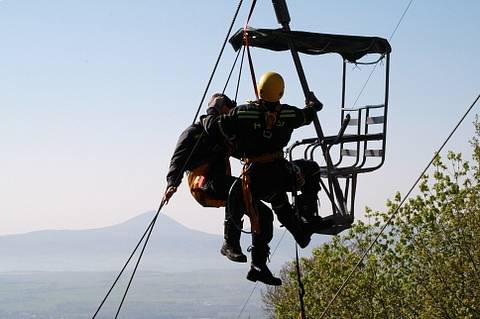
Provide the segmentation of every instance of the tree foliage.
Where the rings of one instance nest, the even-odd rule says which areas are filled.
[[[471,142],[473,149],[472,164],[462,158],[460,153],[448,152],[446,163],[437,155],[431,174],[422,177],[417,196],[409,199],[400,209],[401,196],[398,192],[392,200],[387,201],[387,211],[383,212],[366,209],[366,214],[372,223],[356,222],[346,235],[334,237],[331,242],[315,249],[311,258],[302,258],[300,263],[305,291],[305,306],[308,318],[318,318],[350,272],[391,215],[397,211],[391,222],[327,312],[324,318],[480,318],[480,123],[477,116],[475,124],[476,134]],[[264,295],[264,301],[271,318],[299,318],[298,288],[295,265],[291,263],[282,268],[281,275],[284,284],[277,288],[269,288]]]

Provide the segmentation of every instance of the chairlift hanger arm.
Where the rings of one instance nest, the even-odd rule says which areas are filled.
[[[301,63],[299,55],[292,40],[288,39],[287,43],[291,53],[304,95],[307,101],[311,99],[313,93],[310,91],[303,67]],[[282,25],[284,31],[289,32],[291,31],[289,26],[290,18],[287,5],[285,0],[272,0],[275,12],[277,17],[277,21]],[[325,136],[321,127],[317,114],[314,114],[313,123],[323,152],[328,172],[333,166],[332,160],[328,151],[327,146],[324,142]],[[343,194],[337,179],[332,177],[327,171],[329,183],[333,183],[333,187],[341,212],[346,212],[346,208],[344,204]]]

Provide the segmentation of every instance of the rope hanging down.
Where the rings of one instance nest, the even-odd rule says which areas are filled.
[[[163,198],[157,211],[154,217],[143,234],[138,242],[111,286],[92,317],[92,319],[96,318],[96,317],[111,293],[133,257],[137,251],[141,243],[145,240],[131,276],[122,298],[121,302],[114,317],[117,318],[123,305],[132,282],[138,268],[140,262],[149,240],[159,214],[164,206],[167,204],[167,201]],[[214,68],[208,82],[207,86],[201,99],[201,101],[195,115],[193,123],[195,123],[197,117],[205,98],[205,97],[217,68],[227,41],[230,36],[231,31],[235,22],[242,4],[244,0],[240,0],[230,26],[225,40],[221,49]],[[195,150],[197,149],[200,139],[198,139],[187,159],[183,166],[182,171],[184,170]],[[176,178],[181,178],[180,176]]]
[[[249,22],[253,13],[256,4],[256,0],[253,0],[247,20],[243,29],[243,32],[244,48],[246,48],[248,59],[250,71],[254,89],[255,97],[256,95],[257,101],[259,98],[257,84],[254,68],[249,45],[248,38],[248,30],[247,32]]]
[[[295,250],[296,268],[297,278],[298,286],[299,284],[298,290],[300,305],[300,319],[306,319],[306,315],[305,311],[304,300],[305,291],[304,286],[302,281],[302,277],[300,267],[299,257],[298,250],[298,244],[295,244]]]
[[[391,215],[380,231],[374,239],[370,244],[367,249],[356,264],[335,294],[326,307],[319,318],[320,319],[324,318],[328,310],[356,271],[363,262],[363,261],[380,237],[384,231],[390,224],[391,222],[412,192],[431,165],[440,152],[441,152],[448,142],[453,135],[480,98],[480,93],[474,101],[468,108],[457,124],[432,158],[425,168],[420,174],[399,205]]]
[[[149,231],[153,224],[155,219],[153,220],[152,220],[147,228],[141,237],[139,241],[127,260],[120,272],[117,276],[107,293],[103,300],[101,302],[99,306],[96,311],[92,317],[92,319],[94,319],[100,310],[112,291],[118,281],[129,263],[132,258],[136,252],[138,248]]]
[[[217,68],[219,64],[221,58],[223,54],[224,49],[229,38],[231,33],[231,31],[237,18],[239,11],[244,0],[240,0],[231,23],[224,41],[218,56],[216,62],[209,79],[206,87],[199,104],[192,123],[195,123],[200,111],[204,101],[207,93],[212,81]]]

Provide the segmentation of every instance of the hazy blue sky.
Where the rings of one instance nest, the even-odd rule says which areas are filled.
[[[3,0],[0,4],[0,234],[55,228],[87,228],[104,226],[120,222],[146,211],[156,209],[164,189],[168,163],[179,133],[191,122],[238,1],[221,0],[201,1],[105,0],[101,1]],[[386,165],[382,169],[359,179],[357,202],[358,213],[366,205],[382,210],[385,201],[397,190],[406,192],[460,116],[480,91],[479,71],[480,1],[453,1],[415,0],[392,40],[391,92]],[[292,29],[331,33],[390,36],[409,0],[327,1],[289,0]],[[311,86],[326,107],[319,115],[327,133],[334,134],[338,128],[338,110],[340,57],[302,57]],[[211,232],[221,232],[223,215],[222,209],[202,209],[190,197],[184,184],[164,212],[190,227]],[[270,70],[279,70],[288,81],[284,102],[301,106],[303,98],[289,55],[253,49],[257,74]],[[260,0],[250,24],[256,27],[278,27],[270,1]],[[468,140],[473,132],[471,115],[447,148],[463,151],[469,151]],[[209,94],[221,89],[234,56],[233,49],[227,47],[220,69]],[[350,66],[349,70],[355,74],[350,100],[355,97],[369,73],[367,68]],[[358,104],[373,104],[381,102],[372,81]],[[239,95],[240,102],[254,97],[250,81],[246,72]],[[235,29],[243,25],[250,2],[246,0]],[[298,131],[294,139],[312,135],[313,128]],[[383,73],[384,65],[375,72],[374,80]]]

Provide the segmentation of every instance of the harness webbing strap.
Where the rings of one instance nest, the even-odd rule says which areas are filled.
[[[272,162],[276,160],[284,158],[283,153],[282,151],[277,151],[277,152],[261,154],[256,156],[251,156],[247,158],[243,158],[242,161],[243,161],[247,164],[256,163],[267,163]]]
[[[263,134],[264,138],[271,138],[272,136],[272,130],[277,121],[277,119],[279,116],[281,109],[281,105],[279,104],[275,106],[274,110],[270,111],[267,110],[265,113],[265,128]]]
[[[248,173],[251,164],[256,163],[268,163],[283,158],[283,154],[282,150],[277,152],[263,154],[242,159],[243,162],[245,163],[243,167],[241,179],[242,183],[243,198],[247,214],[250,218],[252,232],[259,234],[261,231],[258,214],[255,203],[254,203],[250,185],[250,177]]]
[[[257,84],[254,68],[249,45],[248,38],[248,30],[247,32],[248,24],[249,22],[256,4],[256,0],[253,0],[252,3],[248,17],[245,25],[243,29],[243,35],[244,45],[246,49],[248,58],[249,66],[250,71],[254,89],[255,97],[256,95],[257,101],[259,98]]]
[[[241,179],[242,183],[243,199],[246,210],[246,212],[250,219],[251,226],[252,232],[256,234],[260,234],[261,230],[258,214],[254,204],[250,186],[250,178],[248,172],[249,166],[246,162],[243,168]]]

